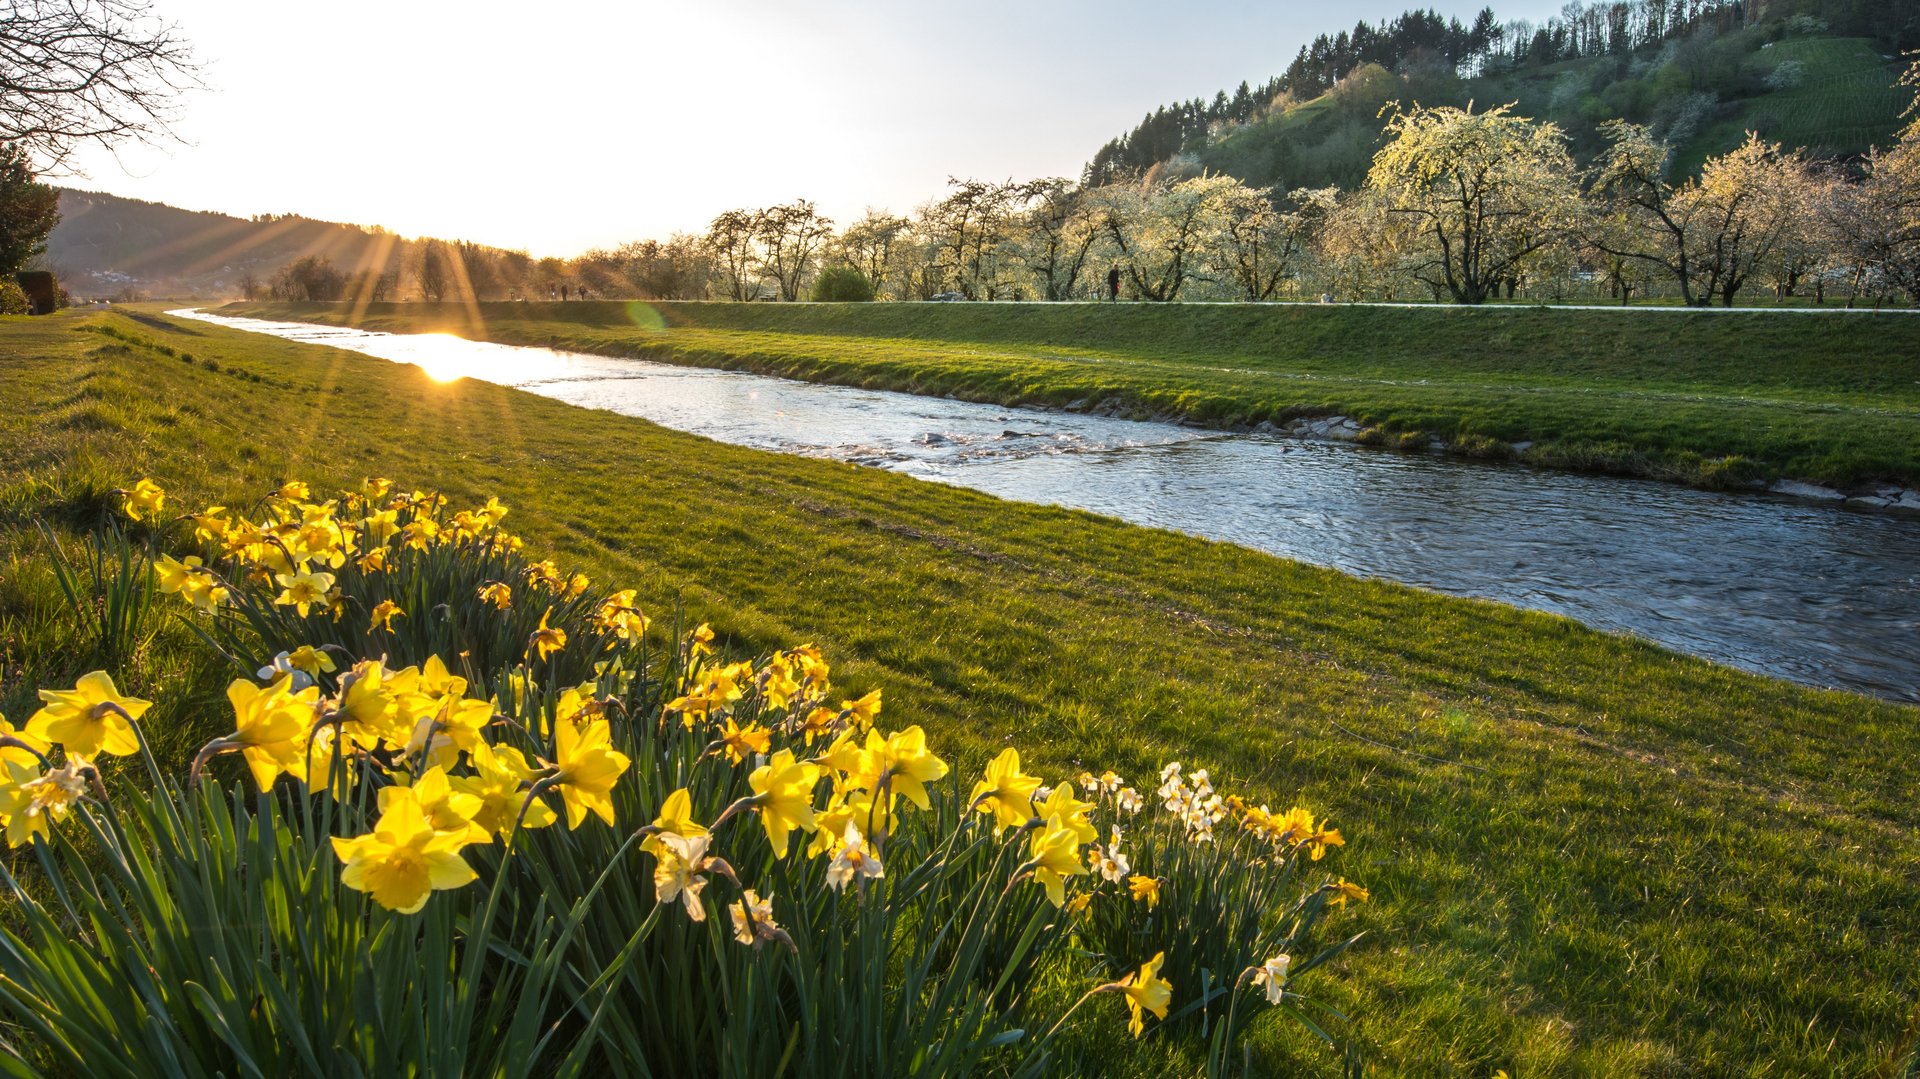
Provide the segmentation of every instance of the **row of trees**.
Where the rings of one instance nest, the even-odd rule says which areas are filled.
[[[1846,169],[1753,137],[1688,178],[1670,177],[1671,147],[1646,127],[1618,120],[1604,126],[1609,148],[1591,167],[1576,164],[1558,127],[1517,116],[1506,106],[1480,112],[1444,107],[1395,111],[1364,187],[1354,191],[1254,189],[1228,177],[1161,168],[1140,182],[1084,187],[1059,179],[999,183],[953,180],[948,195],[922,206],[912,218],[872,212],[836,235],[809,203],[721,214],[699,247],[683,246],[688,258],[706,258],[716,297],[795,300],[812,273],[831,268],[856,270],[881,298],[1070,299],[1100,295],[1113,267],[1130,298],[1266,300],[1287,296],[1447,300],[1470,304],[1505,297],[1563,298],[1582,288],[1621,299],[1664,294],[1691,305],[1732,304],[1763,289],[1778,298],[1843,289],[1850,298],[1920,297],[1920,119],[1892,147]]]
[[[289,265],[259,290],[294,299],[540,299],[585,296],[778,301],[809,299],[1073,300],[1105,297],[1113,274],[1124,297],[1138,300],[1432,299],[1471,304],[1515,296],[1536,299],[1669,297],[1695,306],[1761,296],[1920,301],[1920,118],[1892,146],[1844,167],[1753,137],[1690,177],[1672,175],[1673,148],[1649,127],[1618,120],[1604,124],[1605,150],[1587,165],[1576,161],[1560,128],[1499,109],[1417,108],[1392,111],[1365,182],[1355,190],[1257,188],[1176,160],[1137,180],[1093,186],[1056,178],[1016,181],[950,180],[948,191],[906,215],[874,210],[841,228],[806,200],[720,213],[703,235],[637,242],[563,261],[438,240],[399,242],[387,260],[344,271],[311,256]]]

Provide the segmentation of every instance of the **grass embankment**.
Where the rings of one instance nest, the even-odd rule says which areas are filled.
[[[1092,407],[1232,427],[1299,416],[1347,415],[1371,426],[1365,441],[1422,446],[1436,436],[1458,453],[1720,486],[1786,477],[1852,489],[1883,483],[1920,484],[1920,318],[1905,316],[1487,309],[1173,305],[817,305],[588,303],[447,305],[241,304],[222,309],[231,314],[354,325],[398,332],[449,332],[512,344],[529,344],[1019,405]]]
[[[436,384],[413,367],[191,323],[76,313],[0,326],[0,543],[30,558],[32,517],[82,518],[108,488],[151,473],[185,504],[239,497],[294,474],[322,488],[381,474],[468,500],[499,493],[528,541],[578,560],[597,578],[636,584],[658,612],[681,600],[744,651],[812,639],[828,650],[846,687],[884,686],[889,723],[922,723],[970,769],[989,751],[1016,741],[1054,776],[1083,761],[1145,784],[1171,758],[1330,814],[1351,841],[1327,866],[1375,890],[1359,916],[1371,939],[1313,993],[1350,1012],[1384,1074],[1861,1074],[1891,1059],[1920,1002],[1920,810],[1911,765],[1920,749],[1915,709],[1751,676],[1543,615],[1348,577],[1226,545],[839,464],[749,451],[482,383]],[[35,568],[0,562],[0,710],[25,712],[33,685],[67,680],[77,658],[39,645],[15,583]],[[150,655],[132,661],[126,689],[162,701],[145,722],[157,730],[202,704],[156,685],[175,675]],[[1327,1062],[1283,1031],[1266,1032],[1267,1051]]]

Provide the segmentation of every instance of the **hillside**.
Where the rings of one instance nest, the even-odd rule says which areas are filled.
[[[113,298],[131,295],[231,295],[239,292],[246,274],[261,282],[286,263],[307,255],[324,256],[340,267],[360,267],[389,256],[399,239],[382,229],[314,220],[294,215],[269,215],[252,219],[185,209],[102,193],[62,189],[59,204],[61,220],[49,238],[46,260],[76,295]]]
[[[1589,49],[1560,43],[1565,28],[1556,22],[1537,31],[1532,51],[1498,52],[1432,21],[1415,24],[1407,17],[1364,34],[1344,32],[1283,75],[1264,86],[1266,104],[1250,107],[1248,92],[1160,108],[1132,132],[1104,146],[1087,167],[1088,178],[1102,181],[1175,159],[1262,187],[1358,186],[1380,142],[1381,110],[1394,101],[1459,106],[1517,102],[1519,114],[1560,124],[1583,160],[1600,150],[1599,124],[1614,118],[1647,124],[1676,146],[1675,167],[1686,172],[1740,144],[1749,129],[1790,148],[1804,147],[1819,157],[1846,160],[1892,140],[1912,94],[1899,86],[1901,33],[1875,37],[1864,25],[1808,17],[1743,25],[1704,23],[1683,34],[1653,38],[1631,47],[1599,40]],[[1508,39],[1527,32],[1527,24],[1508,24]],[[1375,44],[1388,37],[1397,47]]]

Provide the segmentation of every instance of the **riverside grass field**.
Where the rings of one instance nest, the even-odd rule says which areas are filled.
[[[712,623],[728,651],[747,654],[810,639],[836,659],[837,681],[885,689],[889,722],[923,724],[962,773],[1017,741],[1035,771],[1072,774],[1084,761],[1147,778],[1169,759],[1207,767],[1255,797],[1300,798],[1340,826],[1351,842],[1342,872],[1373,891],[1351,922],[1366,935],[1314,994],[1354,1018],[1352,1030],[1381,1074],[1862,1074],[1910,1060],[1920,999],[1920,805],[1911,771],[1920,739],[1915,708],[1751,676],[1541,614],[1344,576],[1226,545],[838,464],[751,451],[477,382],[436,383],[414,367],[169,318],[80,311],[0,323],[0,712],[24,716],[37,686],[70,684],[76,674],[37,574],[39,520],[70,536],[134,476],[153,475],[185,505],[227,501],[297,476],[321,490],[380,475],[475,502],[492,493],[513,506],[518,531],[562,562],[639,588],[642,603]],[[217,704],[224,677],[181,684],[187,630],[172,625],[117,673],[125,690],[160,701],[141,723],[172,761],[221,731],[184,727]],[[1256,1028],[1255,1051],[1268,1071],[1337,1065],[1293,1028]],[[1870,400],[1892,375],[1861,360],[1851,393]],[[1729,317],[1693,320],[1708,334]]]
[[[503,343],[712,367],[1011,405],[1099,407],[1226,428],[1297,416],[1347,415],[1367,425],[1364,442],[1424,448],[1436,436],[1461,454],[1731,488],[1785,478],[1854,490],[1885,484],[1920,486],[1920,317],[1902,313],[1698,312],[1650,307],[1600,310],[1508,306],[1386,308],[1338,305],[593,303],[394,304],[244,303],[221,307],[222,314],[353,326],[395,332],[442,332]]]

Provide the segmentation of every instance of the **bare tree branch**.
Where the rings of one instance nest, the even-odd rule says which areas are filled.
[[[191,51],[174,26],[153,14],[148,0],[0,0],[0,140],[23,146],[43,172],[62,173],[75,151],[88,144],[109,146],[128,141],[151,144],[176,138],[171,128],[182,92],[201,85]]]

